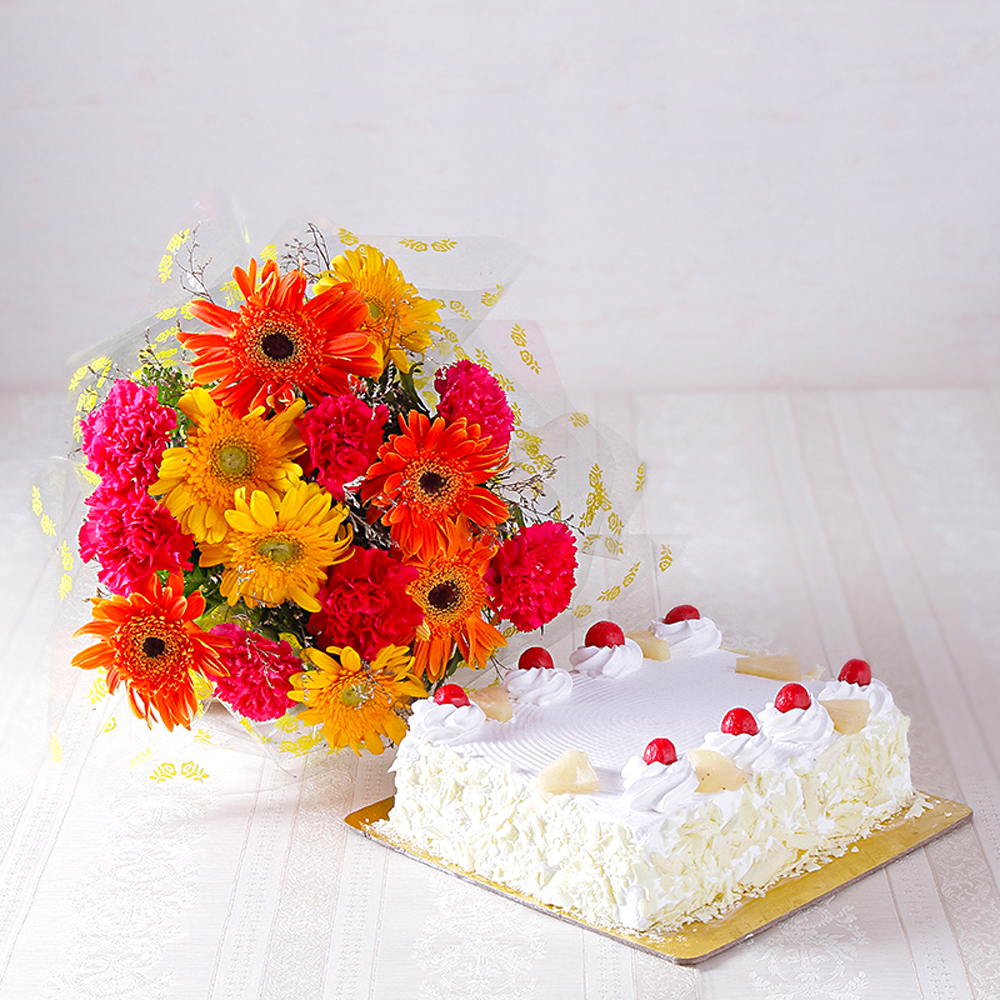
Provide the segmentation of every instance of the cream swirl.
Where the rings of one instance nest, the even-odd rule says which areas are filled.
[[[480,733],[488,721],[486,715],[478,705],[472,703],[462,706],[435,703],[431,697],[415,702],[409,724],[409,736],[418,741],[432,743],[454,743],[473,738]]]
[[[650,630],[655,636],[669,643],[672,657],[688,657],[702,655],[715,651],[720,647],[722,639],[721,632],[712,620],[707,618],[683,620],[670,625],[661,621],[653,621],[650,626]]]
[[[639,756],[632,756],[620,771],[624,784],[623,801],[626,806],[634,810],[665,814],[684,807],[692,802],[699,783],[697,776],[686,755],[668,766],[658,761],[648,764]]]
[[[503,683],[509,695],[519,703],[543,706],[557,704],[570,699],[573,687],[573,678],[569,672],[560,668],[545,668],[536,667],[525,670],[517,669],[507,674]]]
[[[576,671],[593,676],[602,675],[612,677],[617,677],[637,671],[643,664],[643,655],[640,645],[626,636],[624,645],[595,647],[589,646],[580,647],[570,655],[570,661]]]
[[[826,684],[818,696],[818,700],[834,700],[865,699],[869,702],[872,718],[886,718],[894,708],[894,701],[891,693],[885,684],[879,680],[873,679],[867,687],[842,681],[831,681]]]
[[[758,716],[760,731],[783,749],[789,748],[792,756],[806,756],[813,759],[834,742],[836,735],[830,714],[813,699],[807,709],[793,708],[786,712],[777,711],[772,701]]]
[[[748,733],[732,734],[718,731],[706,734],[703,746],[729,757],[742,770],[756,772],[768,770],[776,770],[784,766],[795,752],[791,745],[777,743],[769,737],[760,732],[752,736]]]

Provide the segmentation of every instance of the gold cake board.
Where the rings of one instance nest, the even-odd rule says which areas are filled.
[[[828,861],[817,870],[779,881],[762,896],[749,898],[720,918],[686,925],[682,929],[663,936],[610,930],[592,925],[529,896],[439,860],[421,850],[389,840],[371,825],[387,818],[394,801],[390,797],[347,815],[344,822],[352,829],[404,855],[560,919],[684,965],[695,964],[713,956],[872,873],[970,820],[973,811],[964,804],[924,794],[923,799],[931,805],[918,816],[910,818],[902,815],[849,847],[843,856]]]

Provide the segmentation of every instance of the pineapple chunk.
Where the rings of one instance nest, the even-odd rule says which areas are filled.
[[[665,640],[661,639],[648,630],[648,629],[626,632],[627,637],[635,641],[641,648],[645,658],[662,662],[670,659],[670,646]]]
[[[542,791],[554,794],[569,793],[592,793],[600,790],[600,781],[585,752],[578,750],[568,750],[560,757],[551,763],[541,771],[535,780],[535,787]]]
[[[869,702],[865,699],[844,699],[840,700],[826,700],[820,702],[826,709],[830,715],[836,731],[846,735],[855,734],[865,728],[870,712]]]
[[[734,761],[724,755],[712,750],[701,748],[689,751],[688,758],[699,780],[697,791],[707,793],[737,789],[746,783],[750,777],[749,773],[737,767]]]
[[[509,721],[513,714],[512,704],[507,691],[504,687],[497,685],[481,689],[466,691],[470,701],[478,705],[488,718],[501,722]]]
[[[775,680],[798,682],[802,676],[801,667],[799,659],[792,655],[753,655],[737,658],[735,669],[737,673],[753,675]]]

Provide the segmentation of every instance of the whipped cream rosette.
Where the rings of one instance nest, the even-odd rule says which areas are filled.
[[[713,750],[730,758],[741,769],[753,772],[778,769],[786,764],[795,753],[792,744],[779,743],[762,732],[752,735],[747,733],[731,734],[717,731],[706,734],[703,745],[707,749]]]
[[[656,761],[647,764],[640,755],[629,758],[621,772],[624,788],[622,798],[625,805],[634,810],[666,814],[687,806],[694,800],[699,782],[693,767],[685,755],[669,765]]]
[[[774,743],[776,749],[788,754],[788,759],[799,755],[813,761],[836,740],[837,734],[829,714],[814,698],[808,708],[793,708],[783,712],[776,708],[773,702],[768,704],[758,717],[760,732]]]
[[[508,674],[503,681],[505,688],[512,699],[521,704],[542,706],[554,705],[568,700],[572,693],[573,685],[573,677],[568,671],[556,667],[550,668],[535,667],[528,669],[517,669]]]
[[[479,737],[490,721],[478,705],[470,704],[459,706],[449,704],[439,704],[431,699],[424,699],[414,703],[409,725],[409,733],[416,742],[451,744]]]
[[[570,662],[576,672],[593,676],[601,675],[609,677],[618,677],[634,672],[641,667],[644,659],[641,647],[633,640],[626,637],[623,644],[610,646],[581,646],[570,655]]]
[[[872,719],[888,717],[895,705],[891,692],[883,682],[877,679],[873,679],[868,685],[851,684],[845,681],[831,681],[826,683],[817,696],[817,700],[823,701],[850,700],[868,700]]]
[[[698,656],[713,652],[721,647],[722,632],[711,619],[701,617],[670,623],[659,621],[653,621],[650,626],[651,633],[669,644],[672,658]]]

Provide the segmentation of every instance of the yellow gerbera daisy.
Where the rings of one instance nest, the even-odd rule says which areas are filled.
[[[281,413],[269,420],[262,419],[263,408],[258,408],[241,418],[218,406],[204,388],[196,387],[180,399],[179,407],[193,423],[184,447],[167,449],[162,456],[158,480],[148,490],[154,496],[163,495],[163,503],[180,522],[183,530],[200,542],[218,542],[229,532],[224,513],[233,507],[236,490],[261,491],[272,501],[276,501],[300,478],[302,469],[290,459],[306,449],[294,422],[306,406],[304,400],[297,400]]]
[[[440,321],[434,302],[420,296],[416,287],[406,282],[397,264],[374,247],[363,245],[334,259],[329,270],[321,275],[313,289],[317,295],[340,282],[349,282],[363,297],[370,316],[362,322],[360,328],[377,348],[383,371],[388,358],[403,372],[409,372],[411,362],[405,351],[424,352],[432,343],[431,333]]]
[[[247,502],[245,489],[236,491],[233,510],[226,511],[225,518],[232,529],[222,542],[201,546],[201,564],[208,566],[220,564],[225,566],[220,590],[231,606],[241,597],[250,608],[257,604],[276,605],[290,599],[304,609],[314,613],[321,610],[316,595],[329,567],[350,557],[351,527],[344,524],[348,512],[342,504],[333,504],[333,497],[317,485],[300,482],[292,486],[275,505],[265,491],[255,490]]]
[[[369,666],[352,647],[330,647],[327,653],[308,648],[304,655],[317,668],[291,677],[293,687],[287,697],[306,705],[306,711],[299,717],[307,725],[322,723],[331,752],[348,746],[359,755],[363,746],[376,755],[383,751],[382,735],[397,744],[406,733],[406,723],[397,711],[411,699],[426,697],[426,688],[411,673],[413,659],[405,646],[385,646]]]

